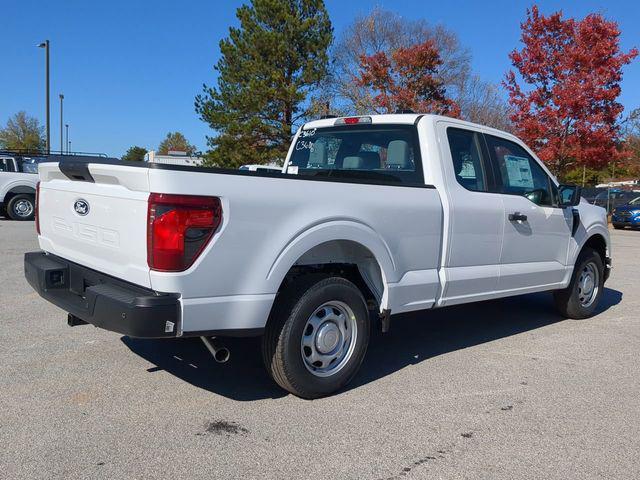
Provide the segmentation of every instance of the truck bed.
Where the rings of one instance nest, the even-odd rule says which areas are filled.
[[[318,263],[328,256],[339,262],[341,252],[356,248],[372,263],[370,272],[364,272],[383,307],[398,312],[431,307],[439,289],[438,269],[441,244],[442,207],[437,190],[431,185],[390,185],[371,179],[320,178],[268,172],[257,172],[124,162],[65,162],[40,165],[40,246],[45,251],[67,260],[158,292],[181,292],[182,317],[181,332],[208,330],[212,328],[255,328],[264,323],[276,293],[288,271],[295,265]],[[205,249],[190,268],[183,272],[161,272],[150,269],[147,260],[147,200],[151,192],[219,197],[222,205],[222,223]],[[73,208],[78,199],[88,203],[89,212],[82,217]],[[376,270],[384,282],[375,279]]]

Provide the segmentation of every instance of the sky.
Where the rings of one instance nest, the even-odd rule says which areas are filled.
[[[64,1],[0,0],[2,31],[0,38],[0,124],[4,125],[9,117],[22,109],[45,124],[45,87],[44,50],[35,46],[47,38],[51,43],[51,149],[60,148],[60,120],[59,93],[64,94],[64,122],[69,124],[72,150],[120,156],[133,144],[155,149],[169,131],[180,131],[201,150],[207,150],[206,136],[214,134],[209,126],[200,120],[194,110],[194,97],[202,91],[203,84],[215,85],[216,75],[213,67],[219,58],[218,41],[228,35],[228,27],[237,25],[236,8],[244,2],[238,0],[180,1],[112,0],[105,2],[70,0]],[[520,45],[520,24],[531,1],[501,0],[492,2],[413,0],[378,1],[354,0],[325,0],[337,36],[358,16],[366,14],[376,6],[395,12],[408,19],[424,19],[433,24],[442,24],[457,34],[461,43],[472,54],[472,70],[485,81],[499,83],[510,66],[508,53]],[[539,1],[538,5],[544,14],[562,9],[565,15],[581,18],[593,11],[618,22],[622,31],[621,44],[624,51],[640,46],[640,2],[636,0],[584,0],[580,1]],[[620,100],[627,112],[640,106],[640,57],[625,68]]]

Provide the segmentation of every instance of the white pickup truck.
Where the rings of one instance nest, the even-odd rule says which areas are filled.
[[[33,220],[35,212],[35,195],[37,180],[37,162],[41,160],[36,157],[27,157],[7,151],[0,151],[0,215],[7,216],[14,220]]]
[[[391,315],[534,292],[553,291],[560,313],[571,318],[587,318],[594,313],[610,270],[610,242],[604,209],[580,201],[579,187],[559,185],[530,149],[511,134],[466,122],[434,115],[400,114],[323,119],[305,124],[294,137],[282,172],[258,172],[137,163],[65,161],[40,165],[37,226],[41,251],[25,254],[25,277],[41,296],[69,312],[69,325],[87,323],[125,335],[151,338],[200,336],[218,360],[228,359],[228,351],[212,342],[211,337],[262,336],[265,367],[280,386],[301,397],[314,398],[330,394],[347,383],[356,373],[365,355],[372,327],[389,328]]]

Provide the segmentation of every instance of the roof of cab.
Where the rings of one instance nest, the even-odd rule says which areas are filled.
[[[302,127],[305,129],[329,127],[334,126],[336,121],[340,118],[371,117],[371,124],[413,124],[418,117],[424,116],[420,114],[375,114],[373,115],[357,115],[342,117],[325,118],[308,122]]]
[[[456,118],[433,114],[427,114],[412,113],[408,114],[383,114],[361,115],[356,115],[344,117],[333,117],[310,121],[303,125],[302,129],[306,130],[316,128],[323,128],[335,126],[337,120],[341,118],[371,117],[371,124],[413,124],[419,119],[425,117],[432,121],[443,120],[449,121],[464,126],[475,129],[480,129],[488,133],[495,133],[508,138],[517,138],[511,133],[480,124],[477,124]]]

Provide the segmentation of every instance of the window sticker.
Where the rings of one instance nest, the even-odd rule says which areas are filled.
[[[297,175],[299,167],[294,165],[289,165],[287,168],[287,173],[290,174]]]
[[[528,158],[509,155],[505,155],[504,160],[507,172],[509,184],[512,187],[519,187],[533,189],[534,187],[533,177],[530,163]]]

